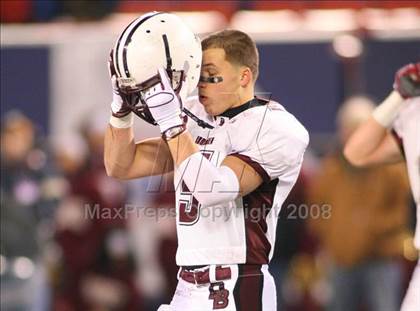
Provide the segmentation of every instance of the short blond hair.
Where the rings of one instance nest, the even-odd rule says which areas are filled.
[[[210,35],[201,42],[203,52],[204,51],[211,48],[222,48],[225,52],[226,60],[233,64],[249,67],[253,75],[253,81],[255,82],[259,73],[259,54],[255,42],[244,32],[236,30],[224,30]]]

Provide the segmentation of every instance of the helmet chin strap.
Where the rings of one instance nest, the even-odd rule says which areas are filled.
[[[212,129],[215,127],[206,122],[200,119],[195,115],[187,109],[184,107],[182,110],[185,114],[197,123],[197,125],[203,128],[207,128]]]

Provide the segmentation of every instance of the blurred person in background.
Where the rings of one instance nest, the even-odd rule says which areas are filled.
[[[176,277],[178,269],[175,262],[176,248],[177,246],[175,209],[173,204],[174,200],[173,178],[172,174],[162,175],[147,177],[128,182],[129,190],[128,201],[134,208],[130,214],[128,226],[130,236],[135,246],[134,252],[136,263],[136,281],[143,295],[146,310],[157,310],[162,301],[169,301],[175,290],[177,281]]]
[[[103,231],[94,219],[87,218],[84,206],[86,198],[75,195],[69,195],[58,208],[56,216],[56,240],[60,250],[60,256],[55,268],[54,297],[53,310],[143,310],[141,306],[141,298],[136,288],[133,275],[135,270],[133,257],[128,236],[124,228],[114,228]]]
[[[414,244],[418,251],[420,247],[420,122],[420,62],[405,65],[396,72],[392,92],[373,112],[367,120],[357,128],[345,147],[344,153],[351,163],[357,166],[368,166],[402,162],[406,161],[412,194],[417,205],[416,214],[416,228],[414,238]],[[401,308],[402,311],[420,310],[420,258],[412,276],[412,278]]]
[[[274,248],[272,261],[270,263],[270,270],[276,283],[277,293],[277,310],[281,311],[286,310],[311,310],[310,305],[315,304],[308,295],[307,289],[311,286],[306,286],[305,281],[299,278],[300,273],[294,273],[297,271],[308,270],[308,266],[304,267],[298,264],[304,261],[301,259],[310,256],[313,252],[313,242],[309,233],[305,225],[305,217],[296,211],[307,203],[307,186],[309,179],[304,166],[295,185],[286,200],[279,215],[278,224],[276,231],[276,242]]]
[[[12,111],[5,114],[2,120],[1,133],[1,257],[1,301],[3,310],[48,310],[50,303],[50,294],[45,264],[43,257],[46,244],[51,240],[53,235],[52,222],[55,209],[65,190],[65,182],[56,171],[45,143],[40,136],[31,120],[18,111]]]
[[[117,182],[106,175],[103,164],[103,121],[99,114],[87,114],[92,116],[82,122],[80,139],[73,138],[72,148],[80,147],[81,151],[77,152],[66,147],[58,148],[57,153],[60,166],[65,173],[70,185],[68,194],[58,208],[55,219],[56,227],[55,238],[60,254],[55,266],[54,309],[61,310],[109,309],[116,310],[142,310],[142,301],[136,286],[134,274],[136,269],[133,257],[133,248],[127,230],[127,219],[123,204],[126,200],[126,188],[124,184]]]
[[[319,205],[328,204],[332,207],[329,217],[310,220],[310,227],[319,239],[321,253],[325,253],[331,262],[329,276],[332,288],[332,299],[329,310],[340,311],[358,311],[361,304],[367,306],[370,311],[398,310],[401,299],[402,269],[398,259],[403,249],[403,241],[407,234],[409,194],[408,183],[404,168],[400,165],[383,168],[355,168],[345,158],[342,152],[342,147],[355,129],[363,122],[368,119],[374,108],[374,103],[366,97],[354,96],[345,101],[339,110],[337,117],[339,148],[333,153],[324,158],[318,175],[313,180],[310,192],[310,201]]]

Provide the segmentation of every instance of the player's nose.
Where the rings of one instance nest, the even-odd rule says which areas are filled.
[[[207,83],[204,83],[206,82],[202,80],[200,76],[200,79],[198,83],[198,87],[200,88],[204,88]]]

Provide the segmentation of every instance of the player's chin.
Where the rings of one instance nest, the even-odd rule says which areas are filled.
[[[211,101],[209,97],[200,95],[199,98],[200,103],[202,104],[208,114],[211,109]]]
[[[204,106],[204,110],[207,111],[205,112],[211,116],[213,116],[212,110],[213,111],[211,107],[209,106]]]

